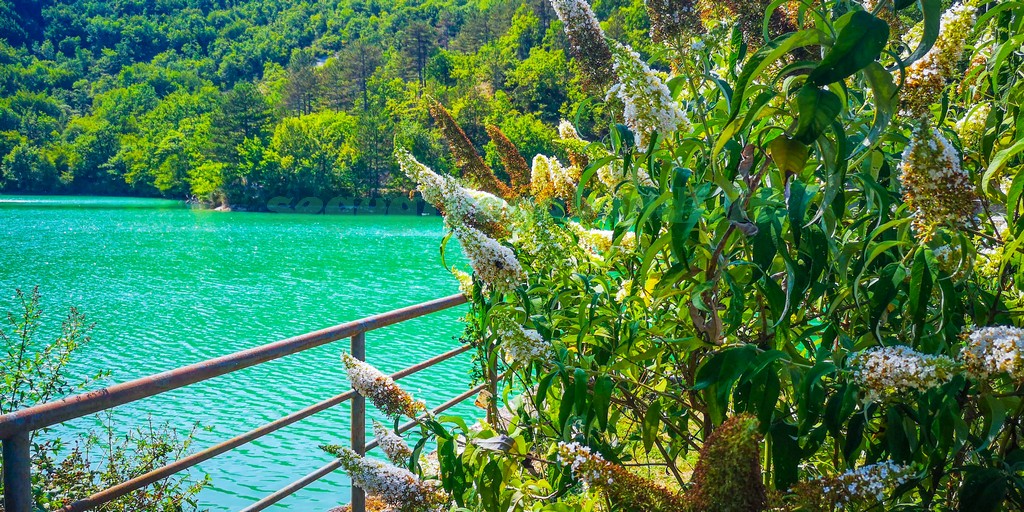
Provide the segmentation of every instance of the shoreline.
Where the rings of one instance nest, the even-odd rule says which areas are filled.
[[[298,198],[280,196],[272,197],[263,208],[222,204],[218,205],[185,199],[177,199],[143,196],[122,196],[62,194],[6,194],[0,194],[0,208],[38,207],[71,208],[114,208],[163,209],[184,208],[202,211],[246,213],[287,213],[313,215],[373,215],[404,216],[440,216],[440,212],[417,194],[413,199],[404,194],[373,197],[368,199],[349,196],[335,196],[326,200],[314,196]],[[152,201],[153,205],[141,204]]]

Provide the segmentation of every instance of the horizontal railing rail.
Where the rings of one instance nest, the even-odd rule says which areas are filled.
[[[346,338],[351,340],[350,352],[358,359],[365,359],[365,336],[366,332],[464,304],[467,300],[461,293],[342,324],[98,390],[35,406],[0,416],[0,439],[3,445],[4,512],[30,512],[34,509],[31,478],[30,435],[33,431],[156,395]],[[347,401],[352,400],[351,442],[353,450],[365,454],[365,402],[357,392],[349,390],[225,441],[63,507],[62,512],[76,512],[92,509],[266,435],[279,429]],[[391,377],[397,380],[469,351],[471,345],[464,345],[394,373]],[[336,466],[284,494],[278,494],[296,485],[294,483],[246,509],[261,510],[336,469]],[[352,511],[364,512],[365,506],[363,492],[353,486]],[[439,411],[449,408],[483,389],[479,387],[462,394],[434,410]],[[252,508],[278,495],[276,499],[258,508]],[[303,480],[324,470],[326,466],[306,476]]]
[[[261,511],[296,492],[306,486],[340,468],[339,460],[334,460],[325,465],[293,482],[253,504],[241,510],[240,512],[252,512]],[[483,383],[453,398],[431,410],[431,415],[436,415],[458,404],[479,393],[487,387],[489,383]],[[419,421],[410,421],[401,425],[395,432],[400,434],[409,430],[419,423]],[[370,451],[378,447],[378,442],[375,440],[365,445],[365,451]]]

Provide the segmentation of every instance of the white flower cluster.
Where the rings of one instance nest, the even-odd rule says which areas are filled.
[[[615,298],[616,302],[621,303],[627,299],[632,292],[633,284],[633,280],[626,280],[621,284],[619,289],[616,293]]]
[[[820,481],[822,492],[830,502],[840,509],[844,509],[853,504],[875,501],[877,503],[885,499],[885,489],[903,484],[911,477],[910,468],[895,463],[891,461],[884,462],[868,465],[849,471],[830,479]]]
[[[459,240],[470,261],[476,275],[490,288],[501,291],[509,291],[525,281],[525,275],[520,264],[512,250],[504,246],[490,235],[506,234],[513,217],[514,209],[502,199],[488,193],[464,188],[453,178],[439,175],[420,163],[409,152],[397,149],[396,156],[404,172],[417,183],[425,199],[441,209],[445,216],[445,221]],[[471,288],[465,276],[455,273],[460,282],[460,290],[466,295]]]
[[[637,146],[643,148],[655,132],[667,136],[688,123],[687,117],[673,98],[662,77],[650,69],[637,53],[627,46],[615,43],[612,46],[614,68],[620,81],[612,86],[608,93],[608,97],[617,96],[624,104],[624,120],[633,132]]]
[[[598,169],[597,176],[599,181],[611,190],[615,190],[618,185],[627,180],[625,169],[621,160],[615,159]],[[634,167],[637,174],[638,185],[650,187],[657,187],[657,186],[643,167]]]
[[[584,0],[550,0],[552,7],[559,19],[563,24],[570,43],[570,49],[573,55],[581,61],[581,71],[587,74],[600,73],[607,57],[608,50],[604,43],[605,35],[595,14],[589,4]]]
[[[959,156],[951,143],[935,128],[923,127],[916,130],[902,155],[900,180],[902,185],[904,198],[913,212],[913,223],[916,230],[928,240],[931,236],[935,227],[947,222],[962,225],[974,212],[974,190],[968,173],[962,169]]]
[[[401,436],[374,420],[373,429],[375,438],[389,460],[398,465],[405,465],[413,452]]]
[[[941,16],[939,34],[931,49],[921,58],[910,65],[907,69],[904,83],[903,104],[900,114],[906,116],[920,116],[927,113],[927,108],[935,99],[945,86],[947,80],[954,77],[964,46],[964,42],[973,26],[976,7],[971,5],[959,4],[953,6]]]
[[[614,474],[609,469],[608,464],[600,454],[593,453],[590,447],[576,442],[569,443],[559,442],[558,447],[558,460],[563,464],[568,464],[573,474],[579,479],[589,484],[610,485],[614,483]]]
[[[977,377],[984,378],[998,374],[1008,374],[1016,380],[1024,380],[1024,361],[1021,356],[1024,352],[1024,329],[1007,326],[990,326],[976,329],[970,334],[969,339],[961,355],[969,374]]]
[[[962,147],[975,149],[980,147],[980,144],[985,131],[985,127],[987,119],[991,111],[991,103],[987,102],[982,103],[973,108],[961,119],[956,124],[957,135],[960,137]]]
[[[538,359],[542,360],[551,356],[552,352],[551,346],[545,341],[538,331],[531,329],[525,329],[517,323],[512,321],[505,321],[496,326],[496,330],[506,357],[506,361],[510,363],[519,362],[526,364]]]
[[[465,224],[491,232],[500,231],[509,221],[511,207],[504,200],[486,192],[463,188],[455,178],[436,173],[413,157],[408,151],[397,149],[395,154],[402,170],[417,186],[426,201],[432,204],[444,213],[446,222],[453,226]]]
[[[578,182],[583,170],[589,165],[590,161],[587,155],[588,149],[588,142],[583,139],[575,128],[569,121],[562,119],[558,126],[558,130],[559,138],[553,141],[566,150],[571,166],[570,168],[573,174],[573,182],[572,189],[574,193],[576,187],[575,183]]]
[[[348,447],[332,446],[323,448],[338,457],[342,468],[349,474],[353,484],[382,499],[391,510],[407,512],[439,512],[448,508],[449,498],[437,480],[423,480],[407,470],[381,461],[361,457]]]
[[[561,119],[557,128],[560,138],[568,140],[583,140],[576,129],[569,120]]]
[[[853,360],[854,370],[853,375],[854,379],[866,393],[867,400],[875,401],[899,395],[907,390],[925,391],[949,381],[955,370],[955,363],[950,357],[923,354],[905,346],[893,346],[891,347],[877,347],[857,354]]]
[[[554,273],[575,272],[575,263],[585,259],[585,253],[570,233],[558,224],[545,205],[533,206],[524,202],[517,207],[509,241],[517,253],[530,261],[532,271]]]
[[[590,6],[583,0],[551,0],[552,7],[563,24],[576,28],[581,29],[585,28],[597,32],[603,33],[599,22]]]
[[[502,292],[509,292],[525,282],[526,276],[520,264],[513,251],[496,240],[487,236],[479,230],[467,225],[453,227],[454,232],[460,241],[465,254],[469,258],[475,274],[488,288]]]
[[[568,200],[575,195],[578,180],[580,176],[580,170],[573,166],[566,167],[555,157],[549,157],[539,154],[533,158],[531,173],[531,192],[540,202],[552,197],[557,197]]]
[[[696,31],[700,26],[700,20],[694,0],[645,0],[646,5],[651,24],[650,35],[653,41],[672,43]]]
[[[954,279],[958,279],[966,273],[962,262],[963,256],[959,246],[946,244],[934,249],[933,253],[938,264],[939,269],[954,277]]]
[[[474,284],[471,275],[452,266],[451,272],[456,278],[459,284],[459,291],[468,298],[472,298]]]
[[[509,221],[512,207],[503,199],[487,192],[476,190],[463,188],[462,190],[473,200],[475,208],[481,213],[484,219],[505,223]]]
[[[538,154],[533,158],[531,169],[531,194],[541,202],[551,198],[554,194],[554,186],[550,177],[548,157]]]
[[[384,374],[368,363],[361,361],[346,353],[341,356],[352,388],[368,399],[379,409],[387,415],[393,417],[404,415],[414,419],[419,412],[426,409],[424,402],[414,400],[411,395],[397,385],[392,378]]]
[[[611,249],[614,243],[614,232],[610,230],[588,229],[574,221],[570,221],[567,225],[572,232],[576,235],[581,243],[595,253],[599,255]],[[617,246],[627,251],[635,249],[636,245],[636,238],[634,232],[630,231],[623,234]]]

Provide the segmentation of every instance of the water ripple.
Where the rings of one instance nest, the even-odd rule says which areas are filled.
[[[96,386],[120,382],[377,313],[458,292],[457,286],[440,265],[437,248],[444,232],[439,218],[249,214],[192,211],[172,202],[138,199],[0,198],[0,234],[7,243],[4,259],[0,259],[0,305],[4,311],[13,309],[13,289],[41,286],[50,332],[68,306],[77,306],[95,325],[92,342],[80,351],[70,370],[79,378],[108,369],[112,376]],[[119,429],[142,423],[150,416],[185,430],[198,421],[201,425],[194,447],[201,449],[347,390],[348,386],[338,359],[348,344],[344,340],[115,409]],[[212,511],[237,510],[330,461],[316,446],[348,440],[349,407],[343,404],[266,436],[239,449],[209,460],[192,471],[194,476],[210,475],[214,483],[200,495],[200,505]],[[457,346],[464,306],[367,334],[367,359],[385,371],[395,371]],[[435,406],[467,389],[470,356],[466,354],[404,379],[402,385]],[[281,502],[276,510],[326,510],[348,500],[350,489],[344,474],[335,473]],[[55,433],[64,437],[98,427],[96,419],[84,418],[63,424]],[[463,404],[454,411],[469,417],[478,415],[472,404]]]

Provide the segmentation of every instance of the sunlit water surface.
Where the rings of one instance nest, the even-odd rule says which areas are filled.
[[[438,248],[444,231],[439,217],[389,216],[339,216],[213,212],[187,209],[180,202],[146,199],[0,196],[0,234],[4,243],[0,267],[0,312],[15,310],[14,289],[40,286],[49,335],[70,306],[78,307],[94,325],[91,342],[76,354],[70,371],[77,380],[105,369],[111,376],[89,386],[96,388],[230,353],[286,337],[458,292],[454,279],[440,265]],[[199,422],[193,450],[202,449],[348,389],[348,384],[338,358],[349,344],[341,341],[114,409],[120,430],[152,419],[185,430]],[[347,441],[349,409],[346,403],[198,465],[192,476],[210,475],[213,483],[199,495],[201,509],[220,511],[240,509],[330,461],[317,445]],[[457,346],[465,305],[367,334],[367,359],[386,372],[395,371]],[[468,389],[470,362],[467,354],[401,380],[405,387],[434,406]],[[280,502],[274,510],[323,511],[348,501],[350,484],[344,474],[339,471]],[[98,426],[96,418],[84,418],[59,426],[54,434],[66,438]],[[467,417],[479,415],[470,402],[453,411]]]

